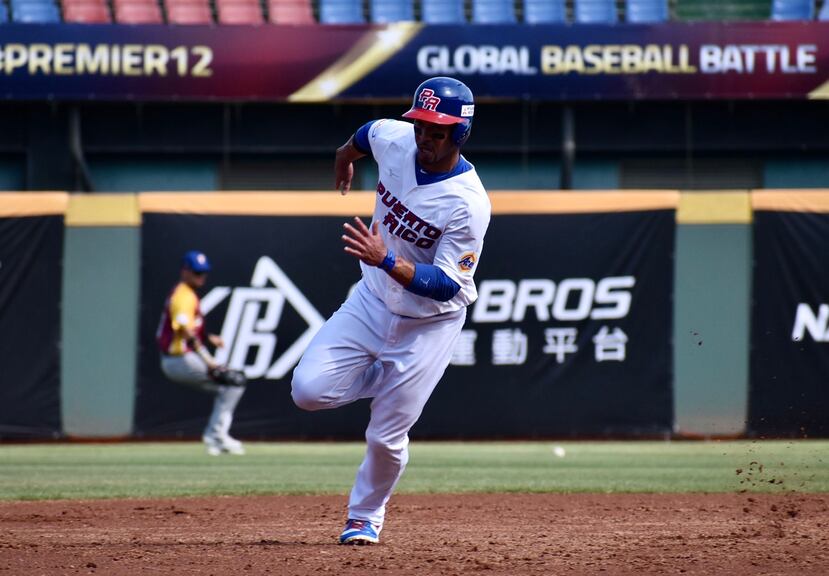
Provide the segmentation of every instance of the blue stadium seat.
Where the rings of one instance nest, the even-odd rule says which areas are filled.
[[[320,23],[327,24],[360,24],[365,22],[361,0],[321,0],[319,5],[320,13]]]
[[[512,0],[472,0],[472,22],[479,24],[502,24],[515,23],[517,20],[515,13],[514,5]]]
[[[422,21],[431,24],[459,24],[466,23],[463,0],[422,0]]]
[[[525,23],[532,24],[555,23],[562,23],[566,22],[566,9],[564,0],[524,0],[523,10]]]
[[[575,20],[578,23],[584,23],[588,24],[597,23],[615,23],[619,20],[614,0],[575,0],[574,8]]]
[[[374,23],[382,23],[406,21],[415,21],[414,8],[412,0],[370,0],[370,9],[371,21]]]
[[[39,3],[18,3],[13,6],[12,11],[12,20],[17,23],[56,23],[61,22],[61,16],[59,8],[55,4]]]
[[[56,5],[56,0],[10,0],[10,6],[9,4],[10,12],[13,14],[16,8],[22,5],[28,6],[35,5]],[[0,0],[1,4],[3,0]]]
[[[774,21],[788,21],[813,20],[815,8],[814,0],[772,0],[771,19]]]
[[[825,21],[829,21],[829,0],[824,0],[822,8],[818,16],[818,20]]]
[[[8,22],[9,19],[9,15],[8,8],[4,3],[0,2],[0,23],[4,23]]]
[[[56,0],[10,0],[10,7],[12,14],[18,6],[25,5],[57,5]],[[3,0],[0,0],[1,4]]]
[[[625,18],[627,22],[636,23],[649,23],[664,22],[669,19],[668,0],[626,0]]]

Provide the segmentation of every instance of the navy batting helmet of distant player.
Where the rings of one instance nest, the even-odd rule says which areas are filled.
[[[195,250],[191,250],[186,253],[182,259],[182,267],[191,270],[196,273],[205,273],[210,272],[211,266],[209,261],[204,253]]]
[[[460,146],[469,138],[474,112],[474,103],[472,91],[463,83],[455,79],[447,77],[435,77],[425,81],[416,89],[411,109],[405,113],[403,117],[444,125],[455,125],[452,134],[452,138],[456,145]]]

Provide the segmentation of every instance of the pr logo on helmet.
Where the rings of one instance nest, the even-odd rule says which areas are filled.
[[[434,91],[428,88],[424,88],[421,92],[418,98],[418,101],[422,102],[422,109],[432,111],[436,111],[436,107],[440,104],[441,98],[434,95]]]

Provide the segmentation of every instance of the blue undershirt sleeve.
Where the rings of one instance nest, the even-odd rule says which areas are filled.
[[[415,264],[415,273],[412,281],[406,289],[415,294],[443,302],[451,300],[460,290],[460,286],[453,280],[438,266],[425,264]]]
[[[355,147],[360,152],[367,155],[372,155],[372,152],[369,140],[369,130],[375,121],[370,121],[359,128],[354,134],[353,143]]]

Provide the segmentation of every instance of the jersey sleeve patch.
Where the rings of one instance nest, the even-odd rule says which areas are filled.
[[[469,251],[462,254],[457,262],[458,270],[463,273],[470,273],[476,265],[477,261],[477,255],[473,252]]]

